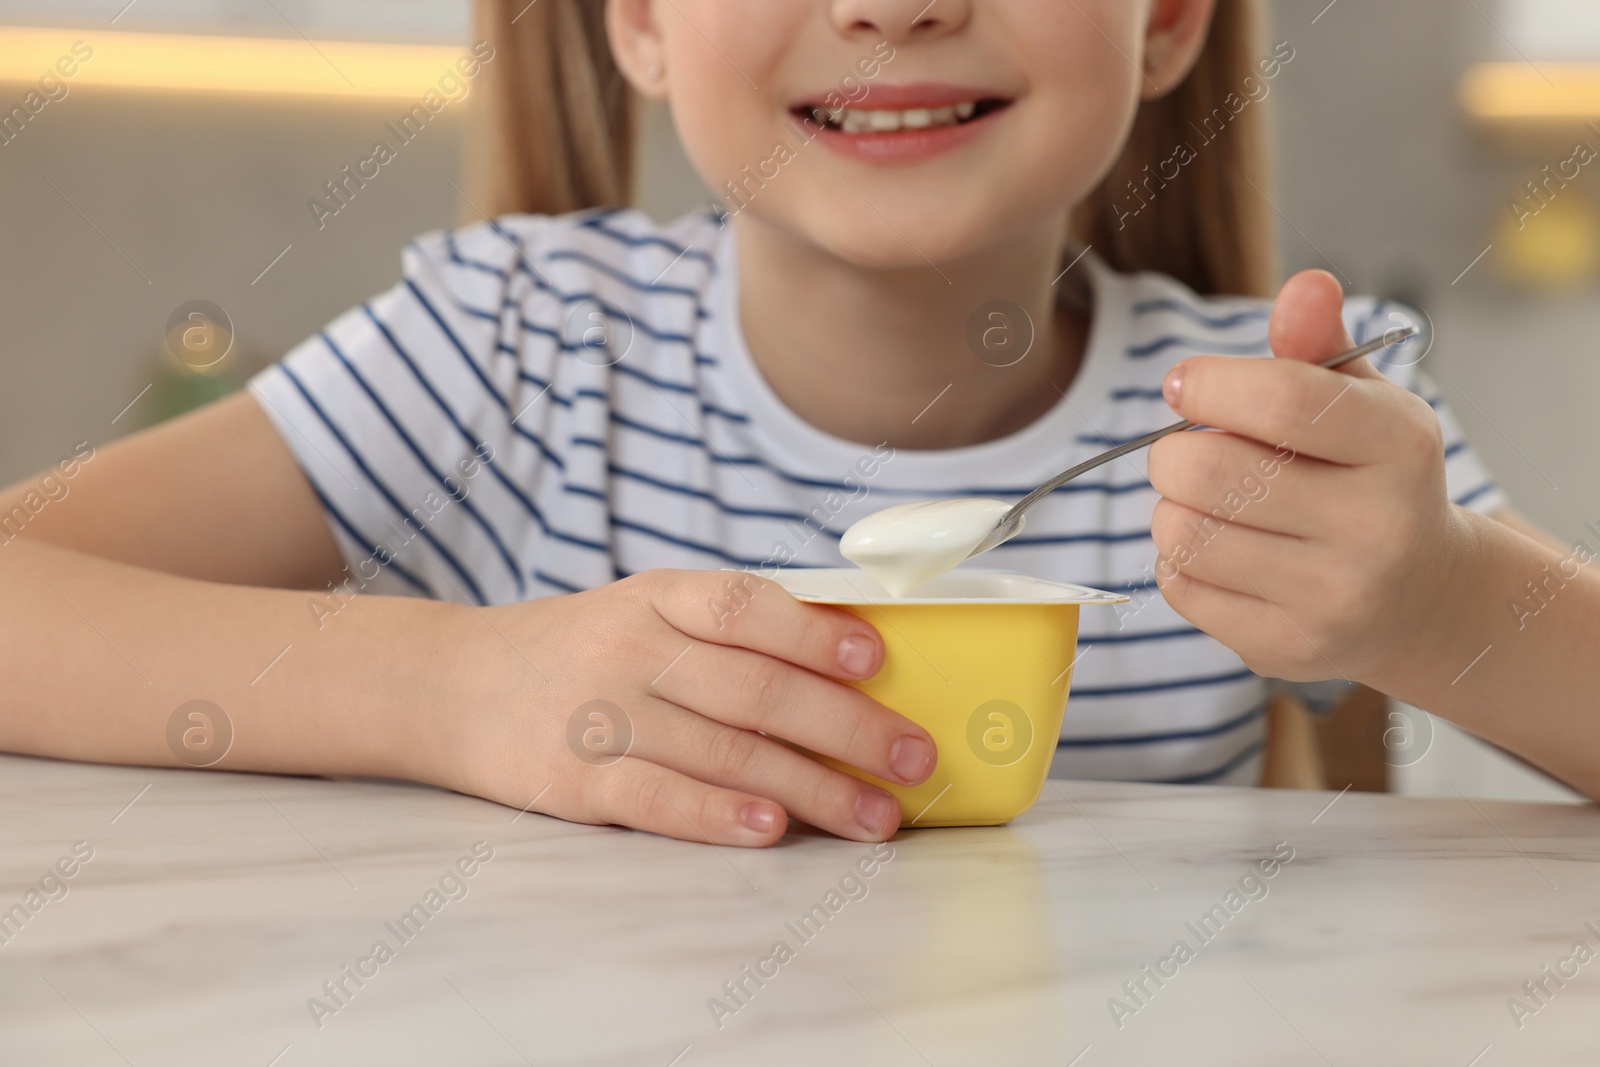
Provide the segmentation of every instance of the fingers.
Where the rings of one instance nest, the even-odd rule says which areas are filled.
[[[1343,321],[1343,293],[1337,279],[1323,270],[1298,273],[1284,285],[1274,303],[1268,336],[1275,360],[1192,357],[1170,370],[1163,387],[1170,405],[1186,419],[1275,445],[1286,444],[1304,454],[1347,465],[1373,464],[1412,442],[1409,425],[1417,414],[1404,391],[1387,382],[1365,357],[1331,370],[1313,365],[1355,346]]]
[[[777,736],[841,760],[884,779],[909,784],[919,783],[931,775],[937,755],[931,736],[923,728],[849,686],[759,652],[700,642],[691,645],[680,661],[653,681],[654,694],[722,723]]]
[[[1238,649],[1246,666],[1260,676],[1303,682],[1345,676],[1343,672],[1274,604],[1254,595],[1221,588],[1181,571],[1170,578],[1158,576],[1162,596],[1175,611],[1199,629],[1212,634],[1227,634],[1230,646]]]
[[[1165,498],[1157,503],[1152,519],[1152,536],[1158,551],[1157,580],[1181,574],[1216,587],[1259,598],[1281,599],[1303,591],[1316,579],[1305,575],[1306,544],[1299,539],[1221,520]],[[1283,588],[1285,580],[1297,583],[1295,588]]]
[[[901,815],[898,802],[888,793],[854,777],[832,769],[760,733],[725,725],[659,699],[654,701],[635,737],[630,755],[662,765],[709,784],[757,794],[780,804],[791,816],[841,837],[861,841],[885,840],[898,829]]]
[[[667,571],[660,574],[652,587],[652,603],[662,618],[688,636],[716,644],[741,646],[835,678],[860,679],[873,676],[882,664],[883,644],[873,626],[842,609],[799,602],[775,583],[746,572],[707,572]]]
[[[663,571],[637,576],[657,616],[684,637],[683,650],[646,684],[648,697],[682,714],[652,713],[677,725],[665,733],[639,734],[633,758],[662,761],[670,769],[724,788],[748,788],[783,805],[793,814],[831,832],[858,840],[881,840],[899,828],[900,806],[889,793],[817,763],[773,740],[779,738],[842,761],[887,781],[915,784],[928,779],[937,755],[928,732],[840,680],[861,680],[877,672],[883,661],[883,643],[871,625],[845,610],[799,602],[774,583],[747,573]]]
[[[1229,433],[1193,432],[1169,435],[1151,447],[1148,463],[1148,480],[1164,498],[1211,517],[1298,537],[1321,534],[1319,504],[1335,497],[1341,476],[1350,474],[1349,470],[1308,456],[1301,456],[1289,447],[1272,448],[1257,441]]]
[[[764,847],[779,841],[787,827],[787,817],[780,806],[755,794],[708,784],[647,760],[626,756],[607,766],[586,769],[579,788],[580,800],[567,812],[559,802],[549,806],[550,813],[575,821],[622,825],[684,840],[743,847]]]
[[[1337,279],[1324,270],[1307,270],[1299,273],[1286,282],[1275,301],[1269,324],[1269,344],[1276,358],[1313,363],[1321,362],[1355,346],[1343,322],[1344,293]],[[1376,378],[1382,377],[1366,358],[1350,362],[1340,369],[1355,377]]]
[[[1387,381],[1362,378],[1287,359],[1268,360],[1201,356],[1185,360],[1170,372],[1166,384],[1170,403],[1185,419],[1273,445],[1285,445],[1298,453],[1345,465],[1369,465],[1397,454],[1413,444],[1417,414],[1411,394]]]

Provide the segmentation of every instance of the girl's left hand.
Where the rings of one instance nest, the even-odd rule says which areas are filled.
[[[1226,432],[1196,431],[1171,435],[1151,447],[1148,478],[1161,496],[1153,517],[1157,580],[1163,596],[1180,615],[1233,649],[1255,673],[1294,681],[1342,677],[1356,682],[1386,674],[1407,657],[1422,655],[1454,616],[1449,600],[1472,556],[1472,524],[1447,498],[1441,429],[1425,401],[1384,378],[1364,357],[1334,371],[1311,365],[1354,346],[1342,322],[1343,292],[1327,272],[1306,271],[1286,282],[1274,306],[1268,332],[1275,360],[1194,356],[1171,369],[1163,385],[1167,401],[1183,418]]]

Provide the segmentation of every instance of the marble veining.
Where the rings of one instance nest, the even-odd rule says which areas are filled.
[[[799,831],[767,852],[714,849],[611,828],[581,827],[414,785],[104,767],[0,756],[0,1065],[62,1065],[574,1064],[691,1067],[702,1064],[1430,1064],[1594,1064],[1600,1042],[1600,960],[1588,962],[1578,945],[1600,952],[1600,815],[1593,807],[1050,781],[1038,806],[1008,827],[911,831],[878,848]]]

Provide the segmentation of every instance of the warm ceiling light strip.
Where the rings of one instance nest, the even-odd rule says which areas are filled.
[[[82,41],[93,49],[93,56],[64,81],[73,88],[87,85],[186,92],[360,98],[417,98],[437,84],[439,78],[467,50],[460,46],[164,34],[0,26],[0,83],[36,83],[48,72],[56,72],[58,60],[73,55],[73,44]]]
[[[1460,84],[1459,95],[1462,107],[1471,118],[1494,126],[1590,120],[1600,118],[1600,63],[1558,63],[1494,62],[1479,64],[1469,69]]]

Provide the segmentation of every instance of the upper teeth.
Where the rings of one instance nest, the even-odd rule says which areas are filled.
[[[974,117],[975,102],[964,102],[955,106],[932,109],[870,110],[843,108],[836,111],[822,108],[815,109],[814,115],[821,121],[831,121],[847,133],[892,132],[904,129],[919,129],[938,126],[947,126]]]

